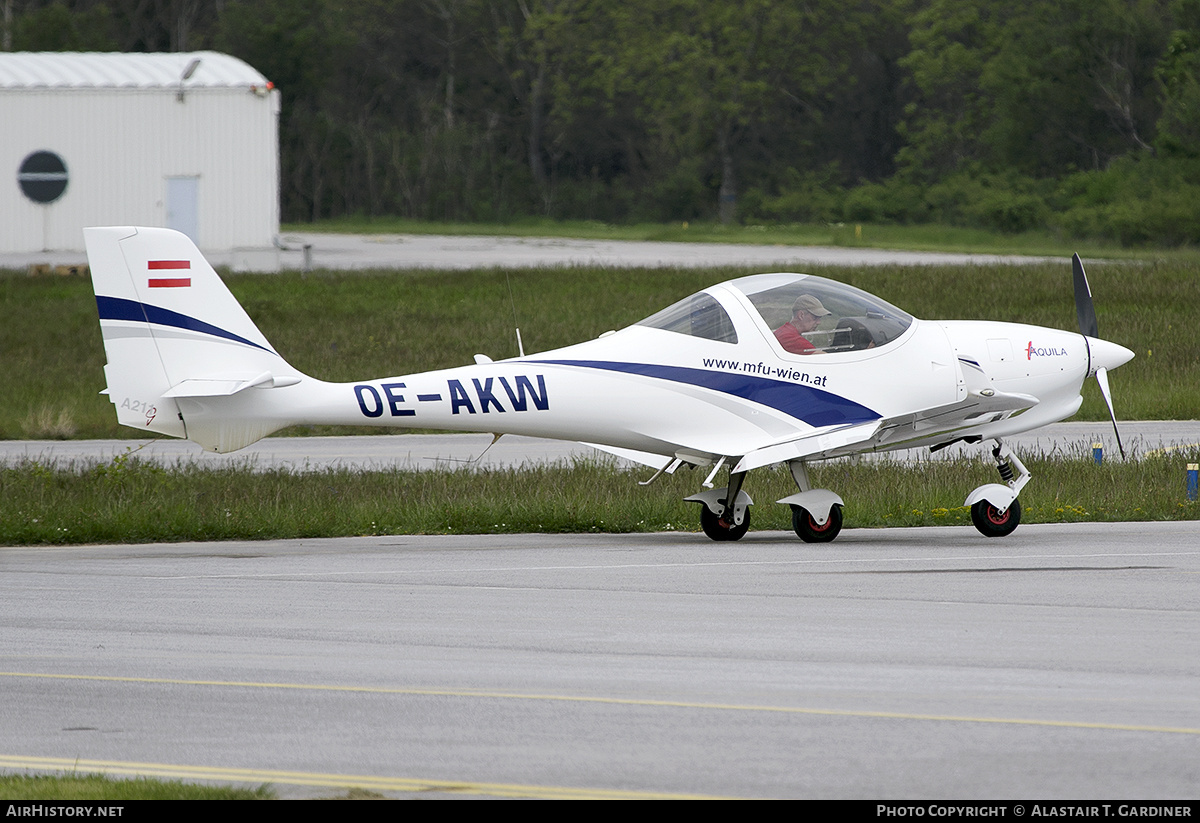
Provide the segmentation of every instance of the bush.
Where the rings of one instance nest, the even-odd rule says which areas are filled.
[[[1040,228],[1045,225],[1050,209],[1038,187],[1043,185],[1033,179],[1012,175],[1007,177],[985,174],[959,174],[948,178],[929,187],[926,196],[936,220],[954,225],[982,228],[1014,233]]]
[[[850,190],[843,199],[842,212],[843,219],[849,222],[871,222],[916,223],[928,221],[931,216],[924,188],[895,177],[878,184],[864,183]]]
[[[1188,158],[1156,158],[1148,156],[1121,158],[1105,170],[1078,173],[1063,180],[1056,195],[1061,210],[1050,221],[1059,228],[1073,235],[1113,240],[1127,246],[1154,244],[1174,246],[1200,242],[1200,216],[1195,205],[1200,196],[1200,161]]]
[[[846,193],[833,181],[837,174],[837,168],[830,168],[823,171],[805,173],[789,168],[783,174],[776,193],[772,194],[758,188],[749,189],[742,201],[740,211],[746,219],[790,223],[820,223],[838,221],[842,216],[842,201]]]
[[[973,224],[985,228],[990,228],[1009,233],[1018,233],[1043,227],[1050,212],[1043,198],[1033,194],[994,189],[986,192],[975,202],[968,205],[964,211]]]
[[[704,182],[704,175],[697,162],[680,164],[670,173],[642,191],[641,200],[634,208],[631,216],[635,222],[671,222],[681,220],[695,220],[703,216],[714,216],[717,199],[716,191],[708,188]]]

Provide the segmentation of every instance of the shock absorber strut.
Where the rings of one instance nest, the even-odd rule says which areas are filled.
[[[1031,478],[1031,474],[1021,461],[1016,456],[1002,441],[997,440],[997,444],[992,453],[999,473],[1004,483],[1010,487],[1014,493],[1019,493],[1021,489]]]
[[[1014,479],[1014,473],[1010,462],[1005,455],[1001,454],[1001,448],[998,444],[992,451],[997,467],[997,469],[1001,477],[1002,481],[1011,486]]]

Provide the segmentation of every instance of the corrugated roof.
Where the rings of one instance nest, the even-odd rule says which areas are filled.
[[[182,82],[185,88],[242,88],[265,85],[268,79],[241,59],[217,52],[202,51],[183,53],[32,53],[0,53],[0,88],[121,88],[132,89],[179,88],[182,76],[194,59],[200,61],[189,78]]]

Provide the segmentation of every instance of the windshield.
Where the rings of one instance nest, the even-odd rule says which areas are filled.
[[[864,291],[842,283],[810,275],[781,274],[777,275],[758,275],[735,280],[730,285],[748,298],[769,328],[774,332],[792,321],[797,314],[809,323],[799,321],[795,324],[815,351],[834,352],[862,350],[883,346],[897,339],[913,322],[912,316],[892,305]]]

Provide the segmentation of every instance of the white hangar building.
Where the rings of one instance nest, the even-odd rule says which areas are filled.
[[[189,235],[213,262],[244,269],[274,269],[279,265],[275,242],[279,229],[278,91],[259,72],[237,58],[214,52],[146,54],[98,53],[0,53],[0,253],[83,251],[82,227],[100,225],[140,225],[175,228]]]

